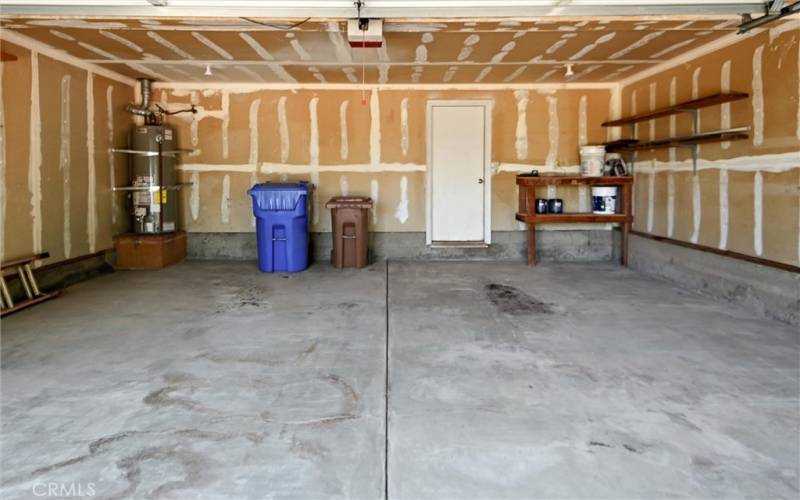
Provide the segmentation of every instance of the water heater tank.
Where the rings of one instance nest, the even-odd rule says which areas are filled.
[[[174,153],[161,154],[159,163],[159,143],[163,152],[175,151],[175,144],[173,130],[162,125],[133,126],[130,135],[130,149],[138,152],[130,156],[130,185],[137,190],[132,191],[132,227],[134,232],[140,234],[157,234],[176,231],[177,219],[177,191],[168,188],[176,185],[176,174]]]

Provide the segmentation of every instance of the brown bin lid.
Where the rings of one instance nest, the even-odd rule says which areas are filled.
[[[373,202],[370,197],[348,196],[341,196],[339,197],[335,197],[329,200],[326,204],[326,208],[372,208]]]

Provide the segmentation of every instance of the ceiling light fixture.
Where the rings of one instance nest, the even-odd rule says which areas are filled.
[[[210,65],[206,65],[204,76],[212,76],[212,70]]]
[[[573,64],[567,64],[566,67],[565,73],[565,77],[569,78],[574,76],[575,74],[573,70]]]

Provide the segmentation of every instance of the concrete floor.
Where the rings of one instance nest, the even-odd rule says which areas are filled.
[[[359,271],[338,271],[320,264],[298,275],[260,275],[251,263],[187,263],[157,272],[118,272],[75,286],[65,296],[2,320],[3,498],[30,498],[49,484],[94,490],[94,498],[380,498],[387,492],[390,498],[798,498],[800,459],[800,334],[792,327],[760,318],[612,265],[548,265],[530,269],[514,263],[390,263],[388,275],[384,263]],[[389,303],[389,385],[388,454],[386,447],[387,292]]]

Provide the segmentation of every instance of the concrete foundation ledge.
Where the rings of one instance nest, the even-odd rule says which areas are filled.
[[[686,288],[745,307],[760,315],[795,325],[800,325],[800,274],[715,254],[631,234],[629,244],[629,265],[632,269],[647,275],[667,280]]]
[[[526,261],[527,237],[525,231],[498,231],[492,233],[492,244],[485,248],[432,248],[425,244],[425,232],[379,232],[370,234],[371,261],[387,259],[395,260],[467,260]],[[537,231],[537,256],[540,261],[577,262],[610,261],[618,258],[619,252],[618,232],[606,230],[568,230],[548,231]],[[187,258],[198,260],[253,260],[258,258],[255,233],[187,233]],[[331,233],[312,233],[312,260],[323,261],[329,259],[331,250]]]

